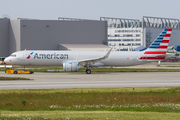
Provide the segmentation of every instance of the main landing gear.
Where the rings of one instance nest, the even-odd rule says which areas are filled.
[[[91,74],[91,70],[90,69],[86,69],[86,74]]]
[[[85,66],[87,67],[86,71],[86,74],[91,74],[91,70],[89,68],[89,64]]]

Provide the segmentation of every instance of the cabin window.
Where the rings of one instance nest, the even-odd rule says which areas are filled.
[[[12,54],[11,57],[16,57],[16,54]]]

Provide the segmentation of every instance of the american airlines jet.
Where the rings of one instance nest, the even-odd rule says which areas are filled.
[[[144,51],[112,51],[111,52],[112,48],[108,51],[69,51],[39,50],[27,50],[15,52],[13,53],[8,57],[4,60],[6,64],[16,65],[29,66],[63,66],[63,70],[65,71],[69,71],[74,72],[79,71],[81,68],[86,67],[86,72],[87,74],[91,74],[91,69],[90,71],[89,67],[110,66],[130,66],[143,64],[151,62],[164,60],[166,56],[166,53],[171,34],[172,30],[173,29],[164,29],[161,33],[154,41],[149,47],[149,48]]]

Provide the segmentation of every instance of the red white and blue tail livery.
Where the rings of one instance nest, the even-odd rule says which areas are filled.
[[[172,30],[173,29],[166,29],[161,32],[161,33],[154,41],[149,47],[149,48],[145,50],[144,55],[139,59],[142,60],[151,61],[164,60],[166,56],[166,53],[167,49],[171,34]]]

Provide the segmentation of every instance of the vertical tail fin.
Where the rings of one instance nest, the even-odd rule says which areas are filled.
[[[146,49],[143,56],[139,59],[142,60],[153,61],[157,61],[164,60],[165,58],[166,53],[170,38],[172,30],[173,29],[164,29],[161,33],[153,42],[149,47],[149,48]]]

